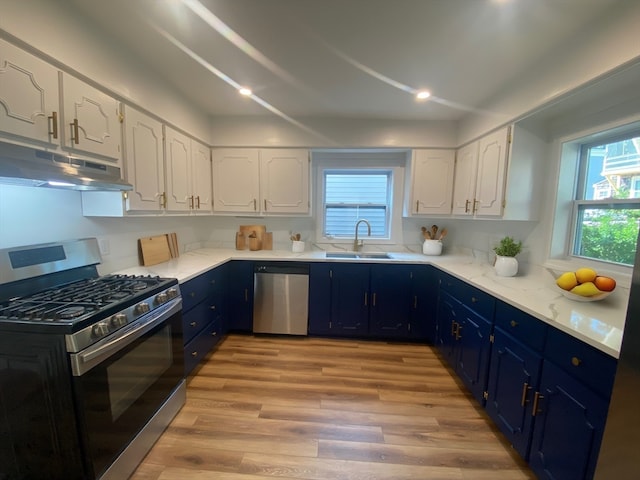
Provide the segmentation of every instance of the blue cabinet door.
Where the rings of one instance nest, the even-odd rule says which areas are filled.
[[[412,276],[412,267],[405,265],[391,265],[375,264],[370,266],[370,303],[369,334],[372,336],[388,338],[408,338],[408,329],[411,310]]]
[[[310,263],[309,291],[309,326],[308,330],[311,335],[327,335],[331,333],[331,264],[327,263]]]
[[[331,333],[340,335],[355,336],[366,335],[368,331],[368,320],[370,299],[369,288],[370,269],[368,264],[333,263],[330,270],[331,280]]]
[[[251,332],[253,327],[253,262],[247,261],[232,261],[227,265],[228,283],[227,293],[228,297],[227,308],[228,330]]]
[[[455,355],[457,351],[455,347],[455,334],[457,326],[459,323],[459,315],[460,303],[450,295],[441,290],[439,295],[436,318],[437,328],[436,345],[444,358],[454,369],[457,362]]]
[[[434,267],[429,265],[414,266],[412,268],[412,291],[410,300],[411,306],[411,310],[409,324],[409,338],[414,339],[426,340],[429,344],[435,344],[436,334],[436,316],[437,310],[438,288],[436,273]]]
[[[458,352],[455,356],[456,364],[455,369],[463,382],[480,404],[484,404],[484,393],[486,386],[491,348],[490,337],[492,329],[492,324],[464,306],[460,304],[457,315],[457,325],[455,333],[456,348]]]
[[[540,387],[534,400],[532,408],[537,407],[535,411],[534,428],[529,463],[532,469],[540,479],[567,480],[576,480],[589,479],[593,477],[607,414],[608,402],[576,379],[552,363],[544,361]]]
[[[502,330],[496,327],[494,333],[494,342],[492,348],[488,386],[488,398],[486,402],[486,409],[488,414],[512,444],[515,450],[526,460],[528,456],[534,418],[531,414],[531,402],[538,385],[542,363],[542,357],[520,343]]]

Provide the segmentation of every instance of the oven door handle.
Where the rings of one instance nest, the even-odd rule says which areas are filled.
[[[180,311],[182,307],[182,299],[178,298],[170,301],[148,314],[125,327],[116,333],[114,338],[105,339],[104,343],[99,342],[86,349],[81,352],[71,355],[72,372],[74,376],[81,376],[95,366],[119,351],[172,316]]]

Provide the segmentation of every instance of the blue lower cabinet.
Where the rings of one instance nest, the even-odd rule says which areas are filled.
[[[319,262],[310,264],[309,291],[308,332],[312,335],[331,335],[331,278],[332,276],[330,263]]]
[[[457,352],[455,356],[456,364],[455,369],[462,381],[481,405],[485,403],[484,394],[486,390],[491,349],[490,336],[492,332],[492,323],[461,305],[459,312],[455,338]]]
[[[227,326],[230,331],[252,332],[253,328],[253,306],[254,284],[254,264],[250,261],[234,260],[227,264],[228,285],[226,290],[227,294],[226,312],[227,316]]]
[[[530,466],[540,479],[567,480],[580,480],[593,478],[608,410],[608,401],[556,365],[545,360],[539,389],[535,392],[531,407],[535,415],[533,435],[529,461]]]
[[[436,320],[436,340],[435,344],[447,363],[454,368],[457,362],[455,345],[456,337],[456,327],[459,322],[459,318],[460,303],[450,295],[441,290],[438,302]]]
[[[417,340],[424,340],[431,344],[435,344],[436,340],[436,309],[438,298],[438,288],[436,272],[434,267],[430,265],[423,265],[417,266],[413,265],[411,274],[412,276],[412,289],[410,301],[411,309],[409,320],[409,338]]]
[[[486,411],[498,427],[512,444],[514,448],[524,459],[528,459],[534,418],[532,411],[532,400],[539,383],[542,361],[541,355],[533,351],[496,326],[494,333],[487,392]]]
[[[343,263],[333,263],[331,269],[331,330],[333,334],[345,336],[366,336],[369,332],[369,290],[370,268],[368,264]]]
[[[185,376],[189,375],[192,371],[213,348],[221,339],[221,332],[219,322],[215,321],[210,323],[201,331],[192,338],[185,346]]]
[[[393,265],[373,264],[370,268],[370,301],[369,324],[369,334],[373,337],[405,339],[409,337],[409,323],[412,301],[412,267],[407,265]]]

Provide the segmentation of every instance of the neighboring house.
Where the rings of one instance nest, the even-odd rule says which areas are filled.
[[[619,198],[640,198],[640,137],[607,145],[602,161],[601,180],[592,184],[593,192],[592,199]],[[601,153],[592,149],[592,160]]]

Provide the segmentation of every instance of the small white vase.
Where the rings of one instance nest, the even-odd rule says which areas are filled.
[[[511,257],[501,256],[497,255],[494,267],[495,269],[496,275],[506,277],[511,277],[516,275],[518,270],[518,262],[515,257]]]

